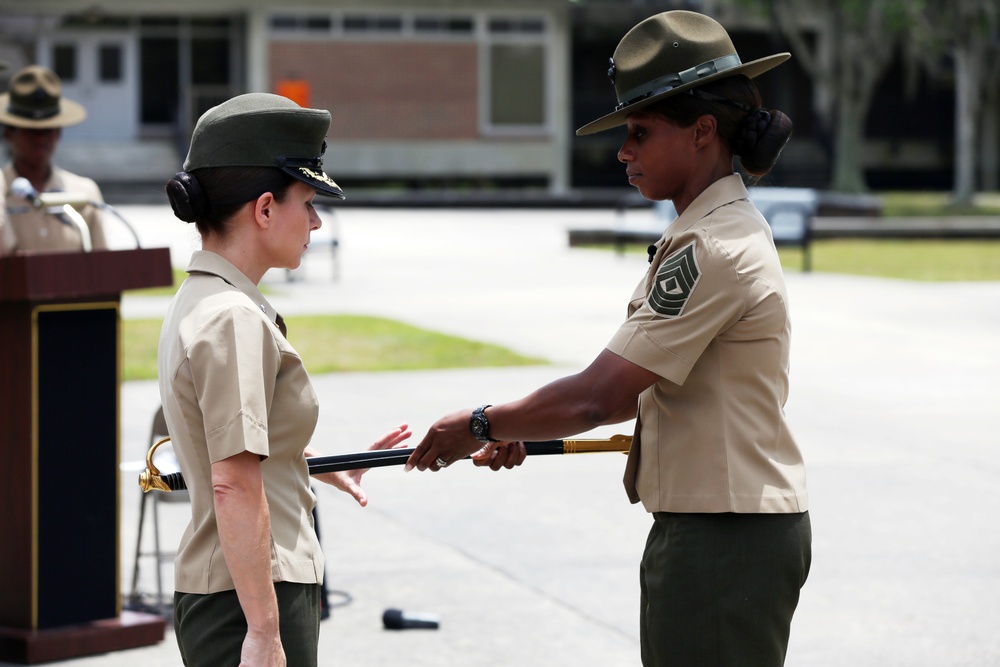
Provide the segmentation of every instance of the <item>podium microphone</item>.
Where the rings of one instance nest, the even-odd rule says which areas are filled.
[[[90,232],[85,220],[76,210],[73,206],[89,204],[91,200],[85,195],[59,192],[55,193],[38,193],[28,180],[22,176],[11,181],[10,188],[11,193],[30,202],[35,209],[47,208],[50,214],[54,214],[61,222],[77,229],[81,237],[84,252],[90,252],[92,248]],[[52,212],[53,207],[58,212]]]
[[[66,209],[78,206],[90,205],[113,214],[121,221],[134,239],[136,248],[141,248],[140,240],[134,228],[117,210],[104,202],[94,201],[87,194],[66,192],[49,192],[39,193],[25,177],[18,177],[10,183],[10,191],[14,196],[27,200],[34,208],[61,209],[56,215],[64,222],[76,226],[84,238],[84,249],[90,251],[90,240],[89,229],[80,215],[74,210]]]
[[[11,193],[18,197],[29,201],[34,208],[60,208],[66,205],[75,206],[82,206],[92,203],[89,195],[82,193],[60,192],[49,192],[39,193],[32,185],[29,180],[23,177],[18,177],[11,182],[10,187]]]
[[[416,614],[404,612],[396,609],[387,609],[383,615],[383,623],[386,629],[394,630],[415,629],[439,629],[439,620],[437,616],[426,614]]]

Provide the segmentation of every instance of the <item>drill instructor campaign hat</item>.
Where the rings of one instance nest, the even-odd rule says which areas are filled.
[[[49,129],[67,127],[79,124],[86,118],[87,114],[83,106],[76,102],[61,96],[61,80],[51,69],[38,65],[30,65],[15,73],[9,81],[9,91],[0,95],[0,123],[7,126],[30,129]]]
[[[790,58],[790,53],[780,53],[743,64],[726,30],[714,19],[695,12],[676,10],[657,14],[637,24],[622,38],[611,59],[608,74],[615,88],[618,104],[613,112],[587,124],[577,130],[576,135],[588,135],[625,124],[627,115],[655,102],[719,79],[739,74],[754,78]]]
[[[189,172],[202,168],[219,167],[275,167],[316,189],[319,194],[344,200],[344,192],[322,169],[326,143],[325,138],[331,122],[331,114],[325,110],[301,107],[288,98],[270,93],[248,93],[230,99],[204,113],[196,124],[183,168]]]

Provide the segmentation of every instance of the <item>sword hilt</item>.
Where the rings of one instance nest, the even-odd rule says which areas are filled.
[[[146,469],[139,474],[139,486],[144,493],[153,490],[165,492],[180,491],[187,488],[181,472],[161,474],[153,462],[153,457],[157,449],[166,442],[170,441],[170,437],[165,437],[154,443],[147,453],[146,458]]]

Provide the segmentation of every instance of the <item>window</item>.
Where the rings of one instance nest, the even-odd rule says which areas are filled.
[[[545,124],[544,73],[545,54],[543,45],[497,44],[490,47],[490,124],[498,126],[510,126],[541,125]]]
[[[403,23],[402,17],[397,15],[360,15],[350,14],[344,16],[343,25],[344,33],[398,33],[402,31]]]
[[[71,83],[76,81],[77,77],[77,53],[76,46],[72,44],[58,44],[53,47],[53,69],[63,82]]]
[[[539,18],[510,18],[500,17],[490,19],[489,24],[489,32],[495,34],[544,34],[545,30],[545,22]]]
[[[224,85],[229,81],[230,63],[230,43],[228,39],[217,37],[196,38],[191,39],[191,83],[198,85]]]
[[[545,44],[548,27],[543,17],[496,16],[488,19],[486,33],[484,83],[486,90],[483,106],[485,116],[482,120],[485,132],[494,134],[537,133],[545,131],[549,122],[547,87],[548,50]]]
[[[469,35],[473,34],[474,24],[473,19],[468,16],[453,16],[419,15],[414,18],[414,32],[418,34],[437,35]]]
[[[154,125],[177,123],[180,95],[180,70],[181,46],[178,37],[160,36],[143,36],[140,42],[140,76],[142,83],[140,95],[140,117],[142,123]]]
[[[103,83],[118,83],[122,81],[123,77],[123,57],[122,48],[119,44],[106,45],[99,46],[98,55],[98,72],[99,80]]]
[[[332,32],[334,25],[332,17],[327,15],[301,15],[279,14],[271,17],[270,24],[272,31],[279,33],[297,33],[320,34]]]
[[[342,12],[333,11],[330,15],[287,11],[272,14],[268,20],[271,32],[282,37],[297,35],[308,37],[325,34],[331,37],[347,36],[365,38],[370,37],[407,39],[415,37],[427,39],[455,38],[462,39],[474,39],[477,29],[477,17],[471,14],[419,12],[390,13],[352,10]]]

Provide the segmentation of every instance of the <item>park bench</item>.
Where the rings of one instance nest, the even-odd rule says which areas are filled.
[[[809,273],[812,265],[810,249],[812,238],[812,222],[817,213],[819,202],[818,192],[810,188],[786,188],[752,187],[749,190],[750,197],[770,226],[775,246],[792,246],[800,248],[802,252],[802,270]]]
[[[811,271],[810,243],[812,239],[812,221],[818,211],[819,199],[817,191],[810,188],[793,188],[749,187],[748,191],[751,199],[770,226],[775,246],[792,246],[800,248],[803,254],[803,271]],[[653,204],[658,222],[664,227],[677,216],[673,204],[669,201],[660,201]]]
[[[796,246],[803,250],[803,271],[811,270],[809,247],[812,238],[812,223],[820,206],[820,196],[815,189],[803,188],[785,188],[751,187],[749,191],[750,197],[770,225],[775,246]],[[631,192],[620,198],[616,208],[617,220],[611,229],[589,229],[569,230],[570,246],[611,243],[621,252],[630,244],[653,243],[659,239],[667,225],[677,217],[675,209],[671,201],[659,201],[652,204],[653,214],[652,220],[638,224],[628,221],[626,214],[630,209],[641,208],[648,209],[651,203],[636,192]]]

